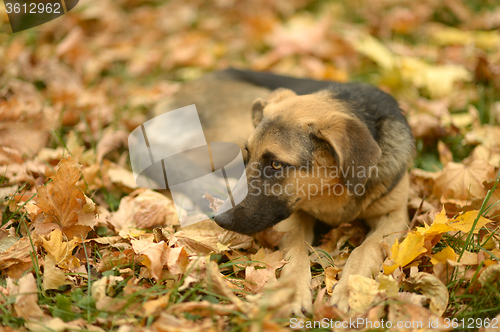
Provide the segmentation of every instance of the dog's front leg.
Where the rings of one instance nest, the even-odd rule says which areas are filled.
[[[387,243],[392,244],[396,238],[401,237],[407,229],[407,212],[406,207],[400,209],[378,219],[376,225],[369,234],[365,241],[358,247],[353,250],[346,263],[339,281],[334,287],[331,300],[331,304],[336,305],[341,310],[345,312],[349,309],[348,298],[349,300],[348,280],[350,275],[360,275],[371,278],[377,275],[386,256],[379,242],[387,235]]]
[[[408,229],[407,195],[408,191],[408,176],[406,175],[401,181],[391,194],[378,201],[368,208],[361,216],[371,229],[367,237],[363,243],[352,251],[342,272],[340,280],[334,287],[330,303],[337,306],[342,311],[347,312],[349,308],[348,299],[349,299],[348,280],[350,275],[359,275],[371,278],[377,275],[380,271],[383,262],[386,256],[380,242],[385,238],[388,244],[392,245],[396,239],[401,238]],[[369,215],[377,215],[378,217],[370,218]],[[391,211],[386,214],[385,211]]]
[[[303,316],[304,314],[312,312],[312,297],[310,288],[311,278],[310,261],[308,255],[308,251],[309,245],[312,241],[314,236],[313,232],[315,219],[307,213],[301,211],[297,211],[288,218],[275,226],[276,231],[285,232],[280,244],[280,249],[284,249],[284,255],[288,262],[282,269],[282,278],[293,278],[295,286],[295,294],[293,303],[290,304],[292,313],[298,316]]]

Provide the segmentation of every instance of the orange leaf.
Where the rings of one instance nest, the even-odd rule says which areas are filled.
[[[91,200],[86,197],[83,192],[75,186],[80,177],[80,166],[72,157],[68,157],[61,160],[59,167],[51,183],[37,188],[38,196],[37,205],[44,214],[40,222],[47,225],[38,225],[37,232],[50,224],[54,224],[54,228],[60,228],[68,239],[85,237],[95,223],[98,209]],[[45,228],[45,232],[52,230],[50,228]]]

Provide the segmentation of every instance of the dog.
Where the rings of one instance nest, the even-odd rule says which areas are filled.
[[[344,311],[348,311],[348,280],[350,275],[374,276],[378,274],[386,255],[380,243],[384,238],[390,245],[409,229],[407,207],[409,183],[408,172],[414,150],[414,140],[407,122],[395,99],[388,94],[370,85],[294,78],[269,73],[240,70],[231,68],[185,84],[176,94],[158,107],[157,113],[193,104],[197,106],[207,141],[225,141],[239,144],[245,156],[248,194],[239,205],[215,217],[216,223],[226,229],[245,234],[254,234],[272,226],[284,234],[280,246],[289,262],[283,267],[282,277],[293,277],[296,285],[294,301],[290,305],[291,313],[301,316],[312,312],[311,276],[308,246],[313,241],[315,221],[319,220],[333,227],[356,219],[363,220],[370,229],[365,241],[351,253],[331,296],[331,304]]]

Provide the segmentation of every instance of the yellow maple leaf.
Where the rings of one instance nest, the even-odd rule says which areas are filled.
[[[449,225],[449,220],[446,216],[446,212],[443,206],[442,211],[438,214],[431,225],[429,226],[425,224],[424,227],[417,227],[416,233],[420,235],[424,235],[427,237],[438,235],[452,230],[452,229]]]
[[[451,220],[450,221],[450,225],[453,229],[461,231],[465,233],[469,233],[471,231],[473,224],[479,213],[479,210],[469,211]],[[476,235],[482,227],[488,223],[493,221],[481,216],[479,219],[473,232]]]
[[[439,252],[432,256],[431,261],[432,264],[435,265],[439,263],[446,263],[448,259],[453,260],[451,261],[456,261],[456,254],[454,250],[451,247],[447,246],[447,247]]]
[[[387,275],[391,274],[394,271],[399,267],[403,267],[411,262],[421,254],[425,252],[424,243],[425,237],[426,236],[414,233],[409,233],[407,237],[403,240],[401,244],[396,240],[391,249],[391,258],[394,262],[394,264],[390,266],[384,266],[384,273]]]
[[[46,255],[44,259],[43,287],[46,290],[52,289],[56,289],[59,287],[68,283],[66,279],[65,274],[62,270],[57,268],[55,258],[51,255]]]
[[[62,232],[58,229],[56,229],[50,233],[49,240],[47,240],[42,237],[42,245],[47,252],[55,259],[55,264],[61,267],[66,268],[74,265],[74,260],[78,261],[78,259],[72,255],[73,249],[77,246],[80,241],[76,238],[70,241],[63,241]],[[75,265],[77,266],[80,264]]]

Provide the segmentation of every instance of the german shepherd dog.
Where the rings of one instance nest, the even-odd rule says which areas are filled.
[[[372,86],[356,83],[343,83],[295,78],[260,72],[229,69],[187,83],[171,98],[157,107],[156,113],[171,110],[195,103],[198,109],[207,141],[224,141],[240,144],[247,161],[248,194],[240,204],[216,217],[215,221],[223,228],[245,234],[253,234],[275,225],[277,230],[285,233],[280,244],[289,262],[282,269],[282,277],[294,277],[296,287],[295,298],[289,310],[298,316],[312,311],[312,297],[310,289],[311,275],[307,244],[313,243],[313,227],[317,219],[334,227],[358,219],[364,221],[370,229],[365,241],[352,252],[332,293],[331,304],[344,311],[348,311],[348,280],[350,275],[374,276],[379,273],[385,254],[380,242],[384,237],[390,245],[408,229],[407,205],[409,182],[407,173],[414,149],[414,142],[409,126],[396,101],[388,94]]]

